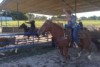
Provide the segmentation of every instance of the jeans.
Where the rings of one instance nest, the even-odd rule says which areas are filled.
[[[73,30],[72,37],[73,35],[73,41],[78,44],[79,39],[78,35],[79,29],[80,31],[80,26],[78,25],[74,27]]]
[[[67,24],[66,23],[65,28],[70,28],[72,30],[71,33],[73,41],[74,41],[77,45],[79,40],[78,33],[81,27],[78,25],[77,25],[73,28]]]

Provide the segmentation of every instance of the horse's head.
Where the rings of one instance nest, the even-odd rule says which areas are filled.
[[[52,26],[50,25],[52,25],[52,21],[50,20],[46,20],[44,24],[42,26],[38,31],[38,34],[43,34],[41,33],[46,32],[50,31]]]
[[[25,23],[24,23],[20,25],[19,28],[20,29],[27,27]]]

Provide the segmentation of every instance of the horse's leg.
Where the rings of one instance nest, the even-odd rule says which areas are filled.
[[[34,35],[32,36],[33,38],[33,45],[35,41]]]
[[[37,33],[38,43],[40,39],[40,38],[38,34]]]
[[[39,42],[40,38],[38,34],[39,33],[35,33],[36,38],[39,38],[37,39],[38,41],[36,42]]]
[[[40,39],[40,38],[39,36],[38,39],[38,43]]]
[[[88,51],[88,59],[91,60],[91,52],[92,48],[90,47],[89,46],[86,50]]]
[[[80,57],[82,53],[83,49],[84,48],[80,48],[78,53],[78,57]]]
[[[85,50],[87,54],[88,52],[88,59],[91,60],[91,51],[92,49],[90,45],[91,45],[91,41],[87,40],[86,42],[84,39],[84,43],[83,47]]]
[[[63,56],[63,51],[62,47],[59,46],[58,48],[61,55]]]
[[[70,59],[70,56],[68,54],[68,48],[64,46],[63,47],[63,55],[65,59],[65,60]]]

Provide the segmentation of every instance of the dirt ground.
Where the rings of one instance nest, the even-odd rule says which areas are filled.
[[[100,52],[98,52],[95,50],[96,48],[94,44],[92,42],[93,51],[92,49],[91,59],[90,61],[87,57],[87,54],[84,50],[81,56],[79,57],[77,56],[78,50],[79,49],[73,48],[69,49],[69,53],[71,58],[70,59],[66,61],[66,64],[65,62],[61,55],[60,54],[58,50],[58,49],[53,50],[46,53],[40,55],[36,55],[28,57],[24,57],[16,60],[11,60],[8,62],[6,62],[0,63],[0,67],[100,67]]]

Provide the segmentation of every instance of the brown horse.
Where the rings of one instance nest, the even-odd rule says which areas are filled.
[[[68,46],[69,46],[69,39],[65,36],[65,31],[64,28],[58,25],[56,23],[53,23],[51,20],[46,20],[42,27],[39,29],[38,34],[41,34],[42,32],[44,32],[44,31],[49,31],[52,35],[54,40],[56,42],[57,46],[59,48],[60,52],[62,54],[62,56],[64,56],[65,59],[67,59],[67,57],[70,57],[68,56]],[[80,42],[82,42],[82,43],[80,43],[80,47],[81,47],[81,49],[87,49],[89,53],[90,52],[90,49],[89,48],[90,48],[90,46],[89,47],[90,43],[88,43],[88,41],[87,42],[85,42],[85,39],[83,39],[84,36],[82,37],[82,39],[80,39]],[[85,36],[86,37],[90,35]],[[80,32],[80,33],[82,33]],[[88,37],[89,38],[89,37]],[[90,41],[89,41],[90,42]],[[84,42],[84,43],[83,43]]]
[[[83,49],[84,49],[89,52],[88,58],[91,59],[91,48],[92,50],[91,45],[91,37],[89,31],[90,30],[84,29],[82,30],[80,30],[79,33],[79,41],[80,39],[79,44],[80,49],[81,47],[79,54],[80,57],[80,53],[81,54]]]

